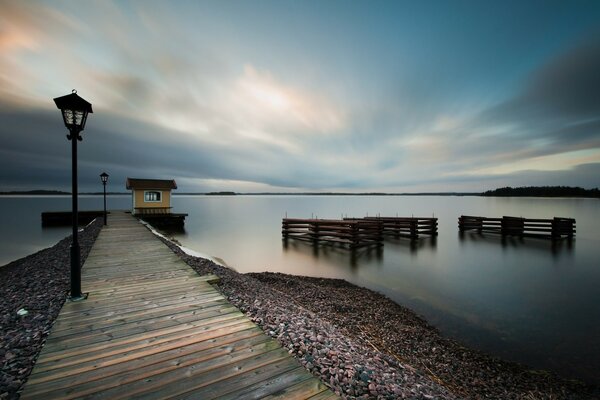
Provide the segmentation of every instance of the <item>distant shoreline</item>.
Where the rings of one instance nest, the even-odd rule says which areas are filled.
[[[528,187],[505,187],[483,192],[417,192],[413,193],[363,192],[354,193],[350,192],[269,192],[241,193],[230,191],[204,192],[174,192],[173,196],[291,196],[460,196],[499,197],[529,197],[552,198],[600,198],[600,191],[598,188],[590,189],[585,189],[580,187],[558,186],[549,186],[537,187],[532,186]],[[61,196],[70,195],[70,192],[54,190],[31,190],[29,191],[16,191],[0,192],[0,196],[12,196],[16,195],[39,196]],[[130,192],[107,192],[106,195],[130,195]],[[80,195],[102,195],[104,192],[81,192]]]
[[[436,192],[430,193],[426,192],[418,193],[373,193],[367,192],[363,193],[333,192],[303,192],[299,193],[289,192],[270,192],[248,193],[238,193],[230,192],[226,193],[204,192],[173,192],[173,196],[265,196],[482,196],[482,193],[467,192],[463,193],[456,192]],[[70,196],[71,192],[49,191],[12,191],[10,192],[0,192],[0,196],[13,196],[17,195],[38,196]],[[131,192],[107,192],[107,195],[131,195]],[[80,192],[79,195],[103,195],[103,192]]]

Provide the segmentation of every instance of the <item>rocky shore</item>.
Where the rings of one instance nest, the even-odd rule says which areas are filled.
[[[395,303],[381,294],[354,285],[342,280],[317,278],[271,273],[241,274],[208,260],[184,254],[175,244],[164,241],[200,274],[213,273],[221,277],[219,289],[268,334],[275,338],[311,372],[344,398],[396,399],[401,398],[434,399],[600,399],[600,391],[583,383],[562,378],[549,372],[532,370],[522,365],[501,360],[462,346],[458,342],[444,337],[433,327],[412,311]]]
[[[0,399],[18,399],[18,391],[30,373],[52,325],[67,297],[70,287],[70,253],[71,235],[51,247],[0,267]],[[84,262],[102,226],[102,221],[96,220],[86,227],[79,235],[81,251],[81,262]]]
[[[585,399],[600,398],[598,389],[544,372],[530,370],[523,366],[493,358],[444,337],[419,316],[382,295],[342,280],[313,278],[272,273],[241,274],[202,258],[187,255],[175,244],[163,239],[168,246],[200,274],[214,273],[221,277],[218,287],[227,298],[244,312],[269,335],[275,338],[309,370],[343,398],[395,399],[399,398],[424,399]],[[54,246],[0,268],[0,399],[17,399],[19,390],[29,374],[53,322],[66,298],[69,288],[69,236]],[[80,234],[83,261],[87,255],[102,225],[98,220]]]

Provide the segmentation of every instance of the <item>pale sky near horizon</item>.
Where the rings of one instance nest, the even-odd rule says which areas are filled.
[[[125,191],[125,177],[177,179],[180,191],[333,191],[360,192],[481,191],[503,186],[548,185],[600,187],[600,1],[184,1],[0,1],[0,190],[70,189],[70,147],[62,120],[52,100],[75,89],[94,106],[79,147],[80,190],[93,192],[101,188],[98,175],[106,169],[113,191]]]

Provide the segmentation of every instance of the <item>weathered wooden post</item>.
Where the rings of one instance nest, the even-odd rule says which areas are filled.
[[[288,240],[289,230],[289,224],[287,219],[283,219],[282,222],[282,232],[284,239]]]
[[[314,245],[318,245],[319,237],[319,225],[318,221],[314,220],[313,219],[310,223],[310,227],[309,229],[312,233],[313,237],[313,241]]]
[[[415,239],[418,238],[417,224],[417,220],[413,217],[410,221],[410,233],[411,239]]]
[[[575,224],[575,220],[573,219],[568,219],[569,223],[568,228],[568,232],[567,234],[569,239],[572,239],[574,235],[575,227],[574,229]]]
[[[524,236],[524,223],[525,219],[517,217],[503,216],[501,223],[501,227],[502,235],[516,235],[521,237]]]
[[[384,239],[384,222],[381,218],[377,223],[377,241],[378,243],[382,243]]]
[[[554,240],[558,238],[560,238],[560,234],[559,219],[556,217],[555,216],[551,222],[551,238]]]
[[[359,222],[357,221],[352,221],[351,223],[350,221],[351,231],[351,248],[355,248],[359,247],[360,240],[359,233]]]
[[[553,239],[560,238],[564,235],[571,239],[574,234],[574,219],[568,218],[554,217],[551,223],[551,236]]]

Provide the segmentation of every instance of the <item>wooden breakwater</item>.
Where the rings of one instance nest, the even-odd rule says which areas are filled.
[[[576,223],[575,219],[571,218],[556,217],[552,219],[533,219],[518,217],[504,216],[501,218],[494,218],[475,216],[469,216],[461,215],[458,220],[458,225],[460,232],[475,230],[480,233],[494,233],[496,234],[525,237],[540,237],[554,239],[567,238],[571,238],[575,235],[576,229]]]
[[[282,235],[285,240],[292,239],[309,241],[316,244],[320,242],[348,245],[351,249],[368,246],[379,246],[383,245],[384,236],[404,237],[416,239],[421,235],[437,235],[437,218],[405,217],[366,217],[364,218],[345,218],[340,220],[332,219],[303,219],[283,218],[282,223]]]
[[[417,239],[422,235],[438,236],[438,219],[433,217],[365,217],[364,220],[375,221],[382,223],[383,235],[387,236],[402,237],[413,239]]]
[[[292,239],[309,241],[315,243],[323,242],[335,244],[349,245],[350,248],[357,248],[367,246],[381,246],[383,241],[383,235],[382,224],[377,221],[351,219],[343,220],[313,219],[302,219],[284,218],[282,221],[282,234],[284,239]]]

